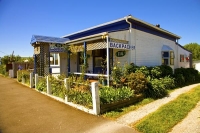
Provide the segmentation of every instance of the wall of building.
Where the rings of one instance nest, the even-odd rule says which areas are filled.
[[[71,54],[70,57],[70,72],[77,72],[77,54]]]
[[[200,61],[197,62],[193,64],[194,68],[200,72]]]
[[[60,59],[60,74],[67,74],[68,68],[68,63],[67,65],[68,62],[67,53],[59,53]]]
[[[139,66],[154,66],[161,65],[162,63],[162,55],[161,53],[163,45],[166,45],[173,49],[175,58],[174,59],[174,65],[170,65],[174,70],[174,68],[183,67],[189,67],[189,62],[186,62],[186,59],[184,63],[179,63],[180,61],[180,54],[188,53],[190,52],[188,52],[180,47],[181,46],[176,45],[176,42],[170,39],[164,38],[161,37],[154,34],[151,34],[140,30],[134,29],[132,29],[131,40],[129,40],[129,31],[127,30],[123,31],[113,32],[109,33],[109,37],[118,39],[130,41],[131,44],[135,46],[135,50],[130,50],[130,54],[127,50],[127,52],[126,56],[120,57],[119,58],[120,61],[123,62],[128,62],[128,59],[130,59],[130,63],[133,63]],[[114,55],[119,50],[114,49]]]
[[[126,63],[132,63],[131,58],[133,57],[130,57],[131,52],[133,52],[136,50],[125,50],[126,53],[125,56],[121,57],[117,57],[116,54],[116,52],[120,51],[124,51],[124,49],[113,49],[113,63],[121,62],[119,63],[122,65]],[[109,37],[111,38],[115,38],[116,39],[129,41],[129,32],[128,30],[124,30],[124,31],[113,32],[109,33]]]
[[[53,75],[54,74],[60,74],[60,55],[58,53],[58,65],[50,65],[50,67]]]
[[[187,68],[191,66],[189,66],[190,64],[189,60],[187,63],[186,56],[187,58],[190,54],[191,53],[187,51],[181,47],[177,45],[178,47],[178,60],[177,60],[179,68],[180,67]],[[180,62],[180,55],[184,55],[184,62]]]

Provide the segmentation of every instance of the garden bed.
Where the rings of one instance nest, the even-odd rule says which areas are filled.
[[[100,112],[101,114],[107,112],[105,111],[110,111],[115,109],[124,107],[138,102],[142,100],[143,100],[144,96],[142,94],[140,95],[136,95],[133,97],[127,99],[112,103],[106,104],[101,104],[100,107]]]

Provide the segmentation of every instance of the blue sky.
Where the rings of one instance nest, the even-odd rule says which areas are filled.
[[[75,32],[110,21],[124,17],[130,14],[135,17],[142,20],[152,24],[160,24],[161,28],[165,29],[182,37],[179,41],[180,44],[183,45],[194,42],[200,44],[200,0],[0,0],[0,57],[12,54],[13,50],[15,55],[26,56],[33,56],[33,48],[30,43],[31,38],[33,34],[51,36],[58,37]]]

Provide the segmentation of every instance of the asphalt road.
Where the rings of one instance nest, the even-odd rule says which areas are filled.
[[[136,133],[135,130],[127,126],[117,123],[114,121],[108,120],[100,116],[91,115],[62,103],[59,102],[38,92],[19,83],[15,79],[7,78],[0,76],[0,133]]]

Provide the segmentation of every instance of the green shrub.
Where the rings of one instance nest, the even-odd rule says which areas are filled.
[[[167,84],[166,86],[163,82],[163,79],[152,79],[148,84],[148,88],[145,92],[145,93],[147,97],[157,98],[161,98],[167,95],[168,93],[166,88]]]
[[[174,78],[170,77],[171,76],[167,76],[161,79],[167,90],[168,89],[174,89],[175,85],[175,81]]]
[[[17,79],[20,83],[22,80],[23,77],[25,81],[25,83],[29,84],[30,80],[30,72],[26,70],[19,70],[18,73],[18,79]]]
[[[0,65],[0,74],[5,75],[6,75],[7,71],[6,73],[6,65]]]
[[[65,86],[64,85],[64,80],[58,79],[54,78],[56,77],[50,76],[51,90],[52,95],[57,96],[64,99],[65,98],[66,90]]]
[[[113,82],[114,85],[118,85],[121,84],[121,79],[124,74],[122,66],[120,66],[120,62],[116,62],[118,63],[115,63],[112,69],[111,74],[111,75]]]
[[[153,67],[150,72],[151,72],[151,77],[154,78],[162,78],[162,72],[159,66],[155,66],[157,67]]]
[[[144,74],[142,73],[131,73],[128,77],[128,85],[133,91],[134,89],[134,93],[136,94],[143,93],[147,88],[147,83],[148,83],[146,78]]]
[[[150,72],[148,68],[149,67],[143,66],[139,67],[138,67],[135,72],[136,73],[143,73],[147,78],[150,74]]]
[[[100,95],[100,103],[103,104],[107,103],[111,103],[126,99],[134,96],[134,91],[132,90],[128,87],[116,88],[116,89],[112,87],[103,86],[99,89]]]
[[[135,73],[135,72],[139,67],[134,65],[132,62],[131,64],[127,64],[123,67],[126,68],[124,70],[124,74],[127,75],[132,74],[130,73]]]
[[[174,74],[174,75],[176,82],[176,86],[181,86],[189,84],[195,83],[199,81],[199,78],[198,71],[193,68],[176,68]]]
[[[172,76],[173,76],[173,70],[170,66],[166,65],[161,65],[160,67],[159,65],[161,72],[162,72],[161,77]]]
[[[47,92],[46,78],[39,78],[38,83],[36,87],[36,89],[40,91]]]
[[[68,98],[68,101],[78,104],[80,104],[89,108],[92,108],[92,97],[91,93],[87,92],[80,91],[73,89],[71,89],[67,91],[66,94]]]

